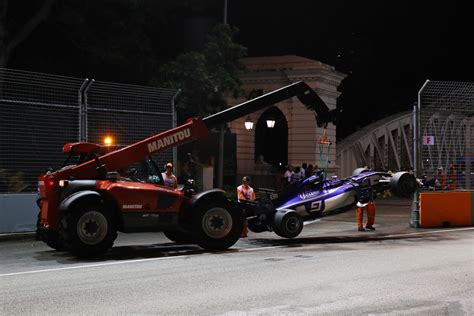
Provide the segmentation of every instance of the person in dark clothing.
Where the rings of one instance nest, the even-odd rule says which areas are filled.
[[[305,171],[305,178],[307,178],[313,175],[314,171],[314,168],[312,164],[309,164],[308,168]]]

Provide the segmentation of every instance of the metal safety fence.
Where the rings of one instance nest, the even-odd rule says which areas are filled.
[[[61,149],[65,143],[84,141],[102,143],[104,136],[112,136],[117,144],[127,145],[175,126],[174,101],[176,90],[97,81],[93,80],[0,68],[0,192],[31,192],[36,190],[37,177],[50,167],[57,170],[66,158]],[[175,155],[171,149],[156,157],[159,164],[174,160]]]
[[[417,176],[423,179],[426,188],[434,190],[444,190],[469,189],[474,187],[474,152],[472,148],[474,141],[474,83],[464,82],[426,81],[419,93],[417,122],[418,148],[415,149]]]
[[[474,143],[474,83],[468,82],[431,81],[427,80],[421,88],[418,94],[418,103],[414,106],[413,131],[414,173],[417,178],[421,179],[423,183],[422,190],[444,191],[457,190],[472,190],[474,186],[474,151],[472,147]],[[419,191],[414,196],[410,225],[414,227],[420,227],[420,216]]]

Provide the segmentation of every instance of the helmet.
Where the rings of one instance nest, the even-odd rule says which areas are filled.
[[[321,170],[317,170],[319,171],[316,171],[314,175],[316,176],[316,182],[319,182],[324,180],[324,172]]]
[[[250,180],[251,179],[247,176],[245,176],[242,178],[242,182],[249,182]]]
[[[170,162],[169,162],[165,164],[165,168],[173,168],[173,164]]]

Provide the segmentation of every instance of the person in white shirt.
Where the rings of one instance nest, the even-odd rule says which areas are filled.
[[[302,179],[301,167],[297,166],[295,170],[291,176],[290,181],[290,183],[296,183]]]
[[[162,176],[164,181],[164,185],[175,189],[178,187],[177,183],[177,179],[175,175],[173,173],[173,166],[170,162],[165,165],[166,172],[162,173]]]
[[[286,168],[286,170],[283,177],[284,177],[285,181],[284,180],[286,186],[287,185],[290,183],[291,183],[291,177],[294,172],[293,173],[293,169],[291,165],[287,165]]]

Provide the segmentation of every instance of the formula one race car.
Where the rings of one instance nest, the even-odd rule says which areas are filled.
[[[294,238],[302,232],[304,221],[309,221],[347,211],[356,207],[358,203],[364,203],[387,190],[389,190],[398,196],[409,197],[415,192],[418,185],[417,179],[411,174],[407,172],[390,173],[373,171],[358,167],[351,176],[344,179],[325,179],[323,171],[318,171],[315,175],[290,185],[278,194],[274,191],[265,190],[267,198],[254,202],[244,201],[239,203],[246,215],[249,229],[254,232],[273,231],[278,235],[285,238]]]

